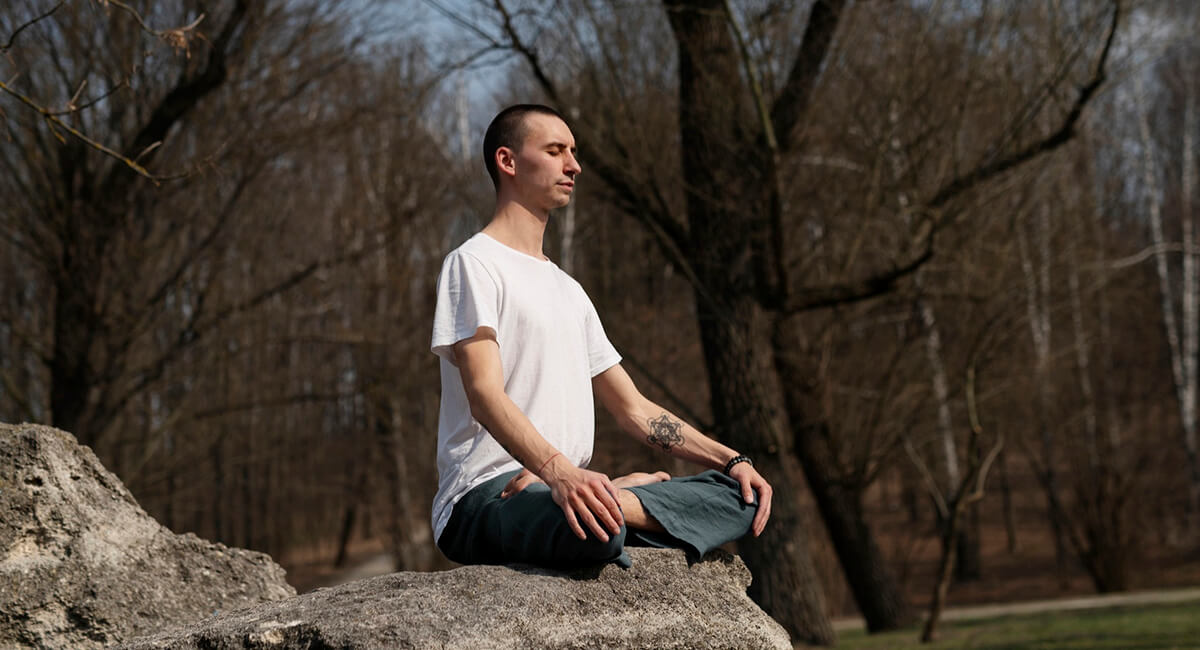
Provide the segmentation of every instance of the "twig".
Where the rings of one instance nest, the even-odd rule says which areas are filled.
[[[139,174],[157,185],[159,184],[160,178],[152,174],[135,161],[93,139],[69,124],[60,119],[59,114],[42,107],[30,98],[12,88],[4,82],[0,82],[0,90],[16,98],[40,114],[47,123],[51,126],[51,130],[58,139],[63,140],[61,134],[54,130],[54,126],[61,128],[93,148],[122,162]]]
[[[944,518],[948,517],[950,513],[949,507],[944,496],[941,492],[932,473],[924,461],[922,460],[912,444],[911,439],[906,436],[904,440],[904,447],[906,452],[919,472],[928,490],[938,509],[940,515]]]
[[[1104,43],[1091,78],[1079,90],[1075,101],[1056,131],[1048,136],[1007,156],[980,165],[965,175],[954,178],[936,192],[925,204],[929,208],[940,208],[969,189],[1039,156],[1056,149],[1072,138],[1084,109],[1106,79],[1106,67],[1118,27],[1121,13],[1120,3],[1114,0],[1112,14]]]
[[[66,0],[61,0],[56,5],[44,13],[29,21],[19,26],[10,36],[6,44],[0,47],[0,52],[6,52],[12,47],[16,38],[22,31],[36,23],[49,17],[60,9],[64,5]]]
[[[742,28],[735,16],[729,0],[724,0],[724,12],[739,50],[745,71],[750,84],[756,109],[758,113],[767,145],[772,154],[778,154],[778,144],[769,109],[766,105],[758,75],[754,68]]]
[[[157,37],[177,49],[187,50],[189,36],[204,19],[206,14],[201,13],[192,23],[179,27],[159,30],[148,25],[138,11],[120,0],[98,0],[102,6],[114,6],[132,16],[143,31]]]

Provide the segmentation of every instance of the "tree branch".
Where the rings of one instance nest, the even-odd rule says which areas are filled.
[[[522,41],[517,33],[510,13],[502,0],[494,0],[494,6],[501,16],[503,31],[508,35],[512,48],[518,52],[528,62],[537,81],[553,102],[561,105],[560,95],[557,88],[543,69],[535,51]]]
[[[713,302],[708,291],[700,281],[690,262],[689,238],[686,229],[670,216],[661,197],[653,190],[649,196],[638,188],[634,177],[621,171],[619,165],[612,165],[602,159],[596,159],[590,165],[591,170],[615,191],[618,204],[622,205],[625,212],[639,221],[649,230],[669,261],[692,285],[703,299]],[[502,28],[509,41],[509,47],[518,53],[529,64],[539,86],[554,103],[562,105],[562,96],[557,86],[545,71],[535,50],[521,39],[512,21],[512,16],[502,0],[494,0],[494,5],[502,20]],[[618,143],[618,149],[627,161],[629,156],[620,146],[616,138],[604,138]],[[477,34],[482,32],[477,28],[472,28]]]
[[[950,511],[944,495],[938,487],[932,472],[917,452],[907,434],[904,437],[904,449],[918,471],[939,513],[943,517],[947,517]]]
[[[1072,139],[1083,111],[1106,78],[1106,66],[1119,22],[1120,6],[1119,0],[1114,0],[1112,14],[1104,44],[1091,77],[1079,90],[1075,101],[1060,125],[1053,133],[1007,156],[984,163],[967,173],[951,180],[933,194],[925,204],[928,208],[940,208],[959,195],[979,184],[1061,146]]]
[[[51,110],[41,106],[29,97],[17,91],[4,82],[0,81],[0,90],[12,96],[41,115],[49,126],[52,134],[61,142],[65,143],[66,139],[54,128],[60,128],[92,148],[106,155],[116,159],[140,175],[157,184],[160,180],[148,171],[134,160],[116,151],[93,139],[61,119],[62,112]]]
[[[238,0],[218,36],[213,39],[208,59],[200,72],[194,75],[185,74],[174,88],[167,93],[151,113],[126,150],[126,156],[140,158],[149,153],[164,139],[168,131],[204,97],[222,84],[227,76],[227,49],[234,34],[241,25],[249,9],[248,0]],[[105,187],[111,196],[124,196],[127,178],[110,174],[101,187]]]
[[[0,46],[0,53],[6,52],[11,49],[18,35],[27,28],[49,17],[65,5],[65,0],[61,0],[57,4],[47,11],[36,17],[18,26],[10,36],[8,40],[4,45]]]
[[[911,259],[883,272],[858,281],[832,285],[802,288],[794,291],[781,311],[788,314],[856,302],[878,296],[892,290],[899,281],[916,271],[933,257],[933,235],[931,230],[927,237],[923,251]]]
[[[811,101],[813,90],[831,45],[845,5],[845,0],[817,0],[812,7],[801,45],[783,88],[774,102],[771,111],[771,121],[781,149],[786,152],[792,143],[795,127]]]

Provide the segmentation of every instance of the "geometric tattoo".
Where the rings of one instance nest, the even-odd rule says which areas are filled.
[[[664,451],[668,451],[674,446],[684,445],[684,439],[681,433],[682,422],[672,419],[664,412],[658,419],[647,419],[651,431],[647,438],[648,443],[661,446]]]

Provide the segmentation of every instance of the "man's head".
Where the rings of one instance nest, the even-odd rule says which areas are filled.
[[[503,182],[521,194],[534,194],[524,197],[540,202],[546,200],[554,204],[547,207],[560,207],[568,202],[575,176],[581,170],[575,158],[575,141],[561,114],[549,107],[533,104],[522,104],[506,108],[495,117],[485,133],[483,151],[486,167],[499,194]]]

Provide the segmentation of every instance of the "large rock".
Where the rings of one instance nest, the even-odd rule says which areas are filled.
[[[264,604],[130,642],[122,647],[128,650],[278,648],[452,648],[476,650],[498,648],[792,648],[785,630],[746,597],[751,575],[740,559],[718,550],[690,567],[682,551],[629,548],[634,568],[625,571],[613,565],[566,573],[526,567],[474,566],[436,573],[396,573],[316,591],[281,601]]]
[[[117,478],[103,467],[91,450],[78,444],[70,434],[45,426],[0,424],[0,649],[23,645],[44,648],[96,648],[228,610],[295,595],[295,591],[285,582],[283,570],[266,555],[209,543],[190,534],[177,536],[147,515]]]

